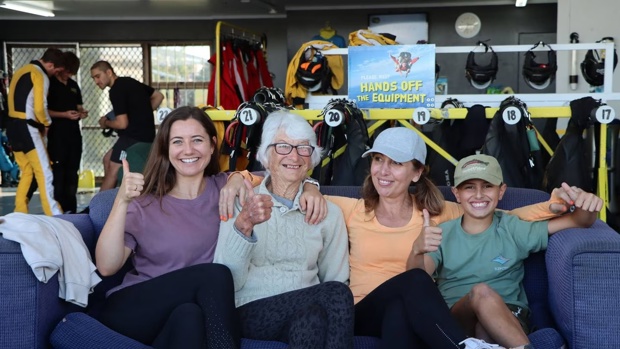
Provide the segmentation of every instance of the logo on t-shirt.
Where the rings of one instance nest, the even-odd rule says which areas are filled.
[[[508,269],[508,268],[509,267],[504,265],[510,261],[511,260],[500,255],[499,255],[493,259],[492,262],[495,262],[501,265],[502,266],[497,266],[493,268],[496,271],[500,272]]]
[[[510,261],[511,260],[500,255],[499,255],[492,260],[492,261],[500,264],[503,265]]]

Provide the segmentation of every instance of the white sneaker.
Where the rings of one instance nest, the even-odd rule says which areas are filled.
[[[475,338],[468,338],[458,344],[462,344],[466,345],[464,349],[489,349],[493,348],[502,349],[507,349],[496,344],[493,344],[487,343],[483,340],[482,340]]]

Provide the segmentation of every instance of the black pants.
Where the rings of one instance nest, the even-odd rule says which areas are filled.
[[[158,349],[165,348],[181,348],[185,349],[200,348],[210,348],[232,349],[240,347],[240,338],[238,328],[238,319],[234,302],[234,288],[231,274],[228,268],[219,264],[210,263],[197,265],[171,272],[144,282],[124,288],[111,294],[106,301],[100,319],[102,323],[117,332]]]
[[[52,166],[54,193],[54,198],[61,206],[64,212],[76,213],[77,207],[77,201],[76,197],[78,188],[79,176],[79,171],[82,153],[82,137],[78,128],[74,133],[67,132],[58,134],[54,134],[51,130],[48,136],[48,144],[47,148]]]
[[[290,349],[353,349],[353,297],[347,285],[339,282],[332,281],[305,288],[257,300],[246,304],[238,308],[241,320],[242,336],[246,338],[265,340],[276,340],[288,343]]]
[[[423,269],[412,269],[390,279],[379,286],[358,303],[355,307],[355,335],[382,337],[383,348],[395,349],[404,348],[422,348],[445,349],[460,348],[459,343],[467,337],[452,317],[449,309],[431,277]]]

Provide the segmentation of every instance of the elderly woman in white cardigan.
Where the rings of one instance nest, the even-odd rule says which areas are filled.
[[[214,262],[229,266],[234,280],[236,305],[239,312],[242,337],[263,340],[276,340],[288,343],[291,348],[325,348],[336,349],[353,347],[353,297],[346,284],[349,274],[347,231],[341,210],[335,205],[328,202],[328,214],[322,222],[316,225],[306,223],[298,201],[308,171],[319,163],[321,148],[317,146],[316,137],[309,123],[298,115],[281,111],[269,115],[264,123],[261,143],[256,156],[269,173],[260,186],[252,190],[242,207],[237,201],[233,219],[221,223]]]

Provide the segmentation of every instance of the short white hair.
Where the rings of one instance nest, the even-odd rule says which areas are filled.
[[[256,158],[266,169],[269,162],[270,154],[267,147],[272,144],[277,134],[281,132],[291,139],[298,141],[308,141],[310,145],[315,148],[311,156],[311,164],[312,168],[318,165],[321,159],[323,149],[318,146],[316,135],[311,125],[302,116],[285,111],[278,111],[269,114],[264,123],[261,139],[261,143],[257,151]]]

